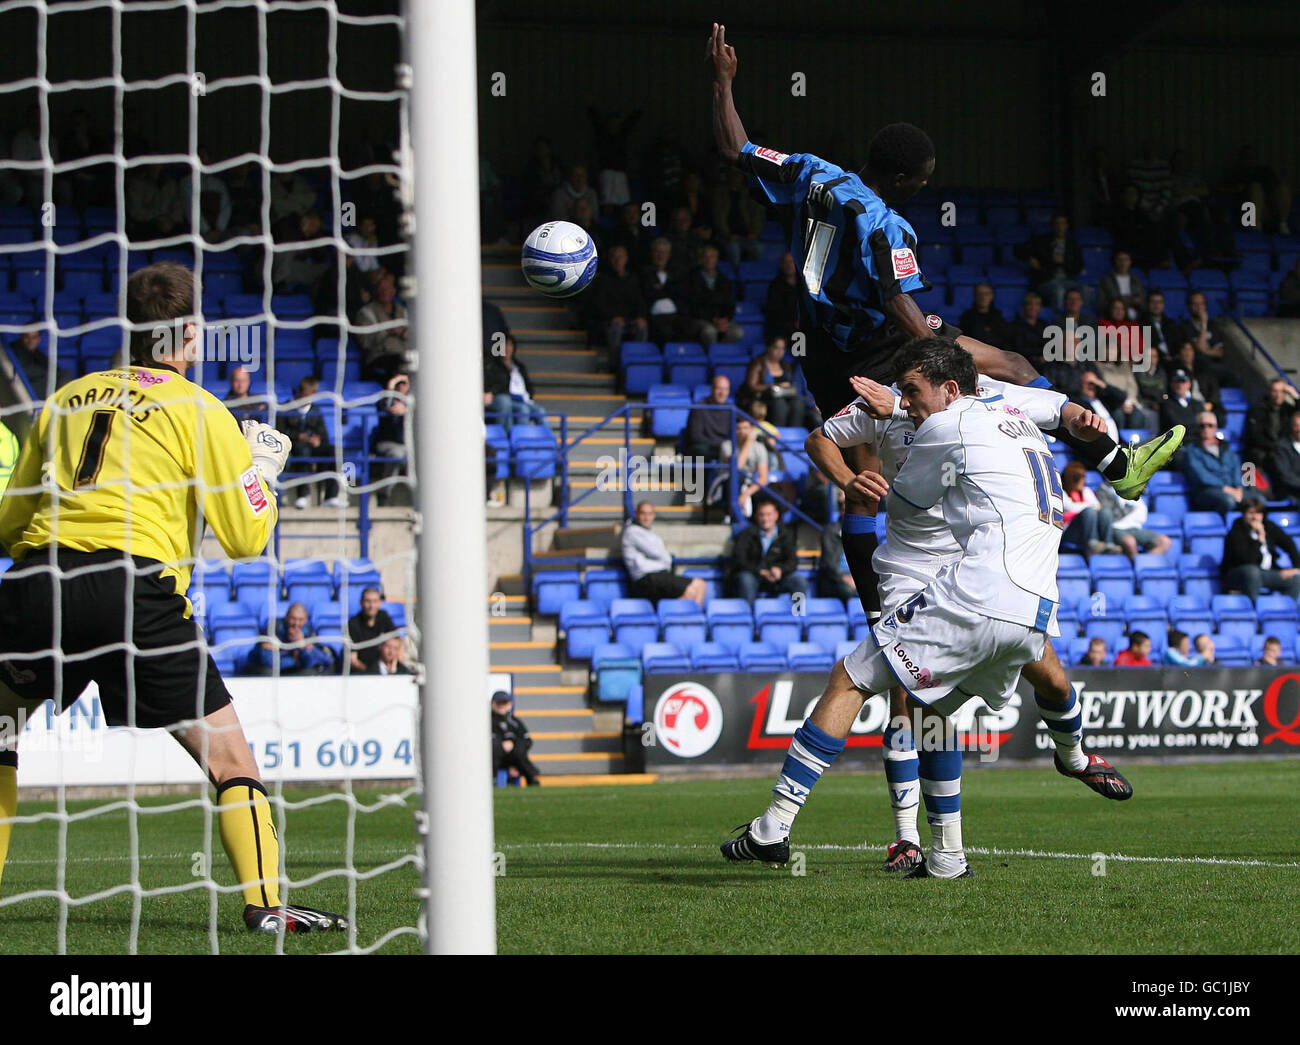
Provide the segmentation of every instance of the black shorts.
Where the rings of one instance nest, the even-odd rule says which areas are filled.
[[[660,600],[667,598],[676,599],[681,597],[691,582],[689,578],[678,575],[671,571],[661,571],[645,575],[637,581],[632,581],[629,587],[634,597],[646,599],[656,603]]]
[[[898,357],[912,338],[890,323],[878,331],[875,337],[861,345],[846,351],[839,348],[827,333],[819,329],[808,330],[806,353],[800,362],[807,385],[823,418],[829,418],[858,397],[849,383],[850,376],[864,376],[887,386],[897,379],[896,365]],[[935,331],[936,336],[955,338],[961,334],[960,328],[943,322]]]
[[[133,556],[134,573],[120,551],[76,552],[60,548],[56,561],[61,574],[52,573],[47,551],[38,549],[10,568],[0,580],[0,679],[25,700],[53,699],[59,713],[71,706],[91,681],[98,682],[101,707],[109,724],[156,728],[202,718],[230,703],[230,695],[193,619],[184,618],[185,598],[176,592],[174,578],[160,578],[161,563]],[[51,650],[55,645],[56,590],[61,628],[57,643],[64,656],[62,664],[53,656],[12,656]],[[117,649],[71,660],[66,658],[129,640],[136,650]],[[133,607],[128,635],[126,607]]]

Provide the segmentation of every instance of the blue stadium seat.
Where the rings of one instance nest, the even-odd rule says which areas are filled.
[[[647,402],[656,407],[649,412],[651,420],[651,433],[657,437],[676,437],[683,431],[689,418],[691,399],[690,387],[670,384],[656,384],[649,387],[646,396]]]
[[[1241,667],[1250,666],[1252,662],[1249,641],[1236,633],[1222,633],[1213,635],[1215,646],[1215,658],[1217,664],[1230,667]]]
[[[508,433],[500,424],[485,424],[485,446],[494,452],[488,455],[488,459],[492,464],[494,471],[493,478],[497,480],[507,479],[509,472],[510,448]]]
[[[404,633],[407,625],[406,603],[401,601],[384,601],[381,608],[388,613],[395,629]]]
[[[1077,615],[1078,600],[1067,600],[1063,598],[1058,604],[1057,618],[1063,639],[1070,640],[1076,637],[1079,631],[1079,623]]]
[[[1223,540],[1226,531],[1223,518],[1215,512],[1194,511],[1185,514],[1183,521],[1184,545],[1192,555],[1210,556],[1217,560],[1222,560]]]
[[[342,606],[336,602],[318,601],[312,606],[311,615],[312,626],[316,633],[323,638],[337,637],[341,639],[344,634],[347,621],[344,615]]]
[[[1094,592],[1101,592],[1118,606],[1134,591],[1134,575],[1131,563],[1125,556],[1114,554],[1098,554],[1089,558],[1089,568]]]
[[[689,578],[704,580],[706,588],[706,601],[722,596],[723,571],[716,566],[687,566],[682,571],[682,575]]]
[[[340,559],[334,566],[334,586],[338,593],[339,600],[350,617],[361,610],[361,597],[367,588],[378,588],[381,596],[384,592],[384,582],[373,562],[368,559]]]
[[[1135,575],[1141,595],[1152,597],[1162,606],[1179,593],[1179,579],[1175,560],[1166,555],[1139,554],[1135,563]]]
[[[814,642],[794,642],[787,646],[786,658],[789,669],[794,671],[829,672],[834,664],[833,652]]]
[[[1129,634],[1136,630],[1144,632],[1151,636],[1154,650],[1158,638],[1162,652],[1168,628],[1168,620],[1164,602],[1150,595],[1131,595],[1125,600],[1123,608]]]
[[[637,652],[621,644],[606,644],[598,645],[591,654],[592,671],[595,677],[595,693],[597,700],[604,702],[625,702],[632,687],[640,684],[642,677],[642,662]]]
[[[331,568],[319,559],[287,559],[282,568],[283,583],[288,592],[288,598],[292,601],[314,602],[323,598],[332,599],[334,595],[334,582]]]
[[[706,618],[702,609],[694,601],[675,599],[662,599],[657,608],[661,640],[687,650],[706,640]]]
[[[564,634],[566,655],[571,659],[580,660],[591,657],[596,648],[610,641],[610,620],[604,607],[586,600],[567,602],[560,610],[559,621],[559,631]]]
[[[607,610],[614,600],[627,597],[629,580],[626,571],[620,567],[588,569],[585,574],[586,600],[603,607]]]
[[[1261,631],[1268,631],[1270,627],[1295,632],[1300,618],[1296,601],[1287,595],[1276,593],[1266,593],[1260,595],[1256,603],[1255,608]]]
[[[676,385],[689,386],[708,381],[710,377],[710,366],[704,358],[687,360],[681,359],[668,362],[664,368],[664,377],[667,383]],[[629,386],[628,391],[633,391]]]
[[[624,390],[630,394],[646,394],[652,385],[663,384],[663,357],[658,347],[651,342],[625,341],[621,347],[620,366],[623,376]]]
[[[828,652],[833,652],[838,643],[848,638],[848,619],[844,606],[837,598],[807,598],[803,605],[806,641],[816,644]]]
[[[1176,596],[1169,601],[1167,608],[1168,616],[1172,627],[1194,637],[1199,634],[1213,632],[1213,617],[1208,600],[1198,595],[1185,595]]]
[[[1220,558],[1201,554],[1181,554],[1178,560],[1178,567],[1183,593],[1200,597],[1208,604],[1210,598],[1220,592],[1219,568]]]
[[[1170,539],[1170,548],[1161,557],[1167,558],[1169,563],[1176,564],[1177,556],[1183,552],[1183,541],[1181,515],[1168,514],[1151,510],[1143,526]],[[1184,510],[1185,505],[1180,507],[1180,512]],[[1183,496],[1170,494],[1165,496]]]
[[[547,426],[538,424],[516,424],[511,427],[509,434],[515,465],[513,472],[517,477],[533,480],[551,479],[556,475],[558,448],[554,434]]]
[[[792,607],[792,598],[788,595],[782,595],[774,598],[757,598],[754,604],[754,616],[759,640],[783,648],[802,639],[803,624],[802,619],[794,614]]]
[[[730,598],[711,600],[706,607],[706,615],[709,626],[710,639],[725,646],[736,652],[743,643],[750,642],[753,637],[754,623],[752,611],[744,599]]]
[[[1087,653],[1091,639],[1085,637],[1072,639],[1069,644],[1067,662],[1071,667],[1076,666],[1081,662]],[[1057,655],[1063,659],[1067,659],[1066,649],[1060,649]]]
[[[785,671],[787,666],[784,649],[776,646],[769,642],[743,642],[737,651],[742,671]]]
[[[646,599],[626,598],[614,600],[610,605],[609,614],[615,641],[637,650],[658,640],[658,618],[651,603]]]
[[[539,571],[533,578],[533,590],[536,610],[540,615],[557,615],[565,604],[579,600],[581,596],[581,586],[579,572],[575,569]]]
[[[735,651],[715,642],[703,642],[690,647],[691,669],[697,671],[719,672],[738,671],[740,667],[739,659]]]
[[[642,666],[645,673],[684,673],[690,671],[689,655],[671,643],[651,642],[644,645],[641,650]]]
[[[1238,636],[1246,643],[1258,630],[1255,608],[1248,596],[1239,594],[1221,594],[1211,597],[1211,608],[1217,631],[1221,634],[1230,634]]]
[[[1125,620],[1120,608],[1122,604],[1121,600],[1089,598],[1081,601],[1076,610],[1086,638],[1100,637],[1104,639],[1110,649],[1116,648],[1124,633],[1125,627]]]
[[[1091,594],[1091,576],[1087,563],[1081,555],[1062,553],[1059,557],[1057,576],[1060,601],[1076,603]]]
[[[1179,519],[1187,513],[1189,506],[1187,494],[1180,491],[1167,491],[1154,494],[1152,501],[1154,512],[1170,518]]]
[[[279,579],[270,562],[263,560],[234,564],[232,571],[232,585],[235,599],[250,606],[259,605],[266,601],[268,591],[272,593],[274,598],[278,599],[280,590]]]

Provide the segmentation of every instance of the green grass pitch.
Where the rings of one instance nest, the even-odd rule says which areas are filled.
[[[634,787],[499,789],[496,794],[498,948],[504,953],[1103,952],[1289,952],[1294,946],[1294,898],[1300,890],[1300,760],[1271,761],[1125,767],[1137,793],[1129,803],[1110,803],[1047,769],[970,771],[964,781],[964,836],[977,878],[954,882],[894,880],[876,870],[892,827],[882,774],[828,773],[796,825],[791,849],[802,856],[784,870],[725,864],[716,847],[733,826],[753,817],[767,802],[767,779],[669,781]],[[415,935],[385,936],[417,921],[417,874],[409,863],[356,883],[357,947],[385,953],[415,953]],[[119,810],[69,823],[66,889],[82,898],[128,880],[128,816]],[[142,885],[173,886],[193,881],[193,854],[202,848],[202,814],[193,808],[138,816]],[[332,801],[289,810],[286,833],[289,874],[296,880],[343,867],[348,819],[344,803]],[[199,890],[143,899],[137,948],[142,953],[201,953],[209,950],[207,892]],[[356,797],[377,811],[356,815],[353,865],[365,876],[413,851],[413,803],[378,805],[382,791],[359,790]],[[132,897],[121,895],[69,908],[66,939],[71,953],[124,953],[128,949]],[[17,824],[4,877],[4,895],[56,887],[57,824]],[[0,953],[52,953],[57,947],[59,904],[51,897],[0,907]],[[243,931],[237,895],[219,899],[217,943],[222,953],[271,953],[278,943]],[[330,910],[347,910],[347,882],[328,876],[291,896]],[[317,953],[347,946],[342,933],[284,939],[287,953]],[[217,842],[214,874],[221,885],[234,880]],[[285,797],[297,802],[331,792],[290,790]],[[24,802],[21,816],[53,808]],[[76,802],[68,810],[79,814],[98,803]],[[151,809],[179,801],[141,799]]]

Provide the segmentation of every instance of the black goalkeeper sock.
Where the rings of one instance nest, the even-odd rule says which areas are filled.
[[[1127,471],[1127,460],[1116,442],[1105,434],[1092,441],[1081,440],[1063,425],[1049,434],[1065,443],[1086,463],[1098,471],[1108,480],[1112,482],[1123,479]]]
[[[875,622],[880,616],[880,604],[877,575],[872,564],[872,557],[878,544],[875,516],[846,514],[842,518],[841,527],[842,543],[849,569],[855,583],[859,599],[869,622]]]

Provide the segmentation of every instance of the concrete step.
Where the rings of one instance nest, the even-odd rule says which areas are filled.
[[[588,707],[550,707],[543,704],[548,698],[533,694],[520,695],[516,692],[516,710],[522,718],[526,718],[530,730],[557,731],[593,731],[593,724],[596,712]]]
[[[533,623],[531,616],[496,617],[489,615],[488,620],[490,641],[495,642],[518,641],[530,641],[533,637],[532,633]]]
[[[564,394],[570,392],[588,392],[593,393],[604,392],[613,394],[617,392],[617,380],[612,373],[596,371],[588,372],[576,371],[572,372],[552,372],[533,375],[533,384],[538,394]]]
[[[533,755],[532,759],[541,771],[543,776],[542,786],[546,786],[547,776],[559,776],[571,774],[592,774],[605,773],[613,775],[622,773],[623,757],[622,752],[583,752],[570,754],[553,754]]]
[[[559,347],[580,348],[585,347],[586,332],[567,325],[563,327],[550,327],[542,328],[534,327],[512,328],[511,333],[523,353],[533,344],[547,344]]]
[[[619,447],[628,446],[628,457],[641,457],[650,459],[655,449],[655,439],[648,437],[633,436],[627,443],[621,436],[605,436],[588,436],[573,446],[569,453],[571,475],[575,468],[586,466],[598,467],[597,462],[602,458],[617,460]],[[578,433],[568,432],[568,437],[571,443]]]
[[[490,261],[485,259],[481,267],[481,277],[484,295],[492,302],[494,292],[501,288],[519,289],[527,292],[533,300],[537,300],[542,296],[527,284],[520,266],[518,253],[511,262],[499,255],[495,253]]]
[[[539,301],[511,304],[501,309],[512,331],[516,329],[545,330],[575,330],[574,316],[566,305],[544,304]]]
[[[585,393],[563,393],[546,391],[535,396],[535,401],[548,413],[558,413],[591,417],[594,424],[627,404],[624,396],[612,394],[603,394],[599,392]],[[638,426],[639,416],[633,416],[633,426]]]
[[[551,730],[541,731],[530,725],[531,735],[534,742],[530,755],[534,758],[542,754],[563,754],[572,755],[591,752],[622,753],[622,731],[603,732],[591,730]]]
[[[553,544],[556,550],[585,549],[599,549],[612,550],[620,547],[621,527],[613,526],[601,526],[597,527],[575,527],[557,528],[553,536]]]
[[[557,663],[537,663],[521,658],[520,651],[493,651],[490,656],[490,671],[494,673],[508,673],[513,676],[515,688],[523,687],[529,690],[552,690],[564,688],[561,665]]]
[[[588,349],[554,348],[547,345],[535,349],[529,353],[526,363],[531,376],[535,379],[541,376],[556,373],[593,373],[599,370],[599,357],[596,351]]]
[[[510,661],[512,665],[526,665],[547,666],[556,664],[556,649],[553,641],[537,640],[523,640],[491,641],[489,645],[490,662]]]
[[[489,613],[494,605],[500,605],[507,609],[514,607],[526,609],[527,603],[527,594],[524,589],[524,584],[522,574],[503,574],[498,577],[494,594],[489,594]],[[505,600],[496,597],[504,594]]]
[[[621,502],[619,506],[587,503],[569,507],[570,519],[586,524],[593,524],[597,522],[622,522],[626,517]],[[704,518],[703,505],[687,505],[657,504],[652,496],[643,497],[637,496],[634,500],[649,499],[656,504],[656,512],[658,520],[678,523],[691,522],[702,522]]]
[[[617,507],[625,505],[624,489],[622,483],[579,479],[570,479],[573,500],[584,497],[579,504],[572,504],[570,509],[595,506]],[[682,500],[683,493],[671,484],[633,484],[633,502],[638,503],[644,500],[658,506],[670,506]]]
[[[525,677],[523,672],[514,674],[514,691],[521,716],[526,717],[523,709],[538,708],[548,711],[572,710],[577,711],[588,711],[587,686],[561,684],[558,672],[548,673],[542,678]]]

